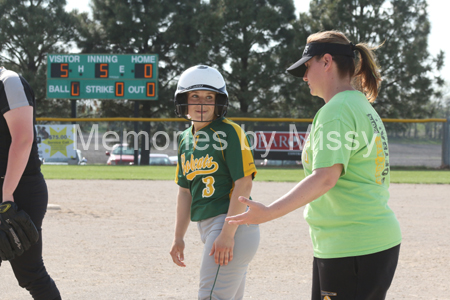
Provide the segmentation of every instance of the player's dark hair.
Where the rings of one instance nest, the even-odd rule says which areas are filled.
[[[374,102],[378,94],[380,83],[382,79],[379,71],[379,67],[376,63],[376,58],[373,51],[379,48],[381,45],[377,47],[371,47],[364,43],[360,43],[353,45],[353,49],[359,53],[359,57],[355,59],[348,56],[340,55],[331,55],[338,68],[339,75],[342,77],[350,76],[352,80],[352,85],[357,89],[364,93],[370,102]],[[325,31],[313,34],[308,37],[307,43],[316,42],[346,44],[350,44],[349,40],[342,32],[336,31]],[[319,59],[324,55],[315,58]]]

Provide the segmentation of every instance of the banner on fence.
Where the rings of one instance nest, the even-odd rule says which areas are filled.
[[[76,141],[76,130],[74,125],[35,125],[37,134],[38,152],[40,157],[44,159],[47,162],[51,161],[58,162],[67,162],[71,159],[76,159],[76,151],[75,147]]]
[[[264,130],[259,130],[259,128],[255,128],[254,154],[256,159],[290,160],[301,160],[301,156],[303,144],[307,137],[307,132],[298,132],[294,125],[293,128],[278,128],[275,130],[270,131]]]

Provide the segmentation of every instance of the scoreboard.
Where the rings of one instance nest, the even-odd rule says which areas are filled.
[[[109,54],[48,54],[47,59],[47,98],[82,99],[123,99],[146,100],[158,100],[158,55],[134,54],[119,55]]]

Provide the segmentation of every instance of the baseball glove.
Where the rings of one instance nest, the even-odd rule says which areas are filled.
[[[21,255],[35,243],[39,240],[39,234],[34,224],[27,213],[26,214],[23,210],[19,211],[16,203],[9,201],[7,201],[0,204],[0,258],[3,260],[10,260]]]

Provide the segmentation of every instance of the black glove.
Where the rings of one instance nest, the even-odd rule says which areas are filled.
[[[21,255],[35,243],[39,240],[39,234],[34,224],[27,213],[22,210],[18,212],[17,204],[11,201],[7,201],[0,204],[0,258],[3,260],[10,260]]]

